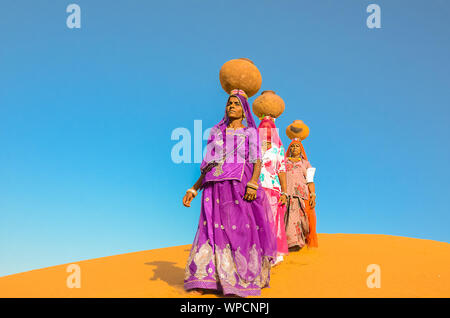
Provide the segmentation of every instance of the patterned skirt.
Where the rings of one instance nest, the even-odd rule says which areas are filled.
[[[281,204],[278,202],[281,195],[280,192],[267,188],[262,188],[264,189],[270,204],[272,213],[272,222],[273,227],[272,231],[276,237],[277,245],[277,255],[288,255],[288,248],[285,229],[285,224],[284,219],[286,208],[286,206]]]
[[[257,198],[250,202],[243,199],[247,182],[251,176],[251,169],[246,169],[241,182],[237,180],[227,180],[219,182],[211,182],[205,185],[202,195],[202,207],[197,232],[190,253],[185,270],[184,286],[187,290],[197,288],[218,290],[225,294],[234,294],[242,297],[261,294],[261,289],[269,286],[271,265],[276,255],[276,242],[272,234],[271,213],[271,208],[264,192],[260,187],[257,192]]]
[[[289,209],[287,217],[286,226],[286,233],[288,248],[297,246],[301,248],[306,245],[306,240],[309,233],[309,224],[308,217],[305,211],[304,203],[304,199],[297,196],[289,198]]]

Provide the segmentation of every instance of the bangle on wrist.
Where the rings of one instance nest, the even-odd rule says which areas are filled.
[[[195,189],[191,188],[189,189],[185,192],[189,192],[193,194],[195,196],[193,197],[197,196],[198,193]]]
[[[251,182],[250,182],[248,182],[247,185],[247,187],[249,187],[256,190],[260,187],[256,184]]]
[[[310,196],[312,196],[316,197],[316,193],[310,193]]]

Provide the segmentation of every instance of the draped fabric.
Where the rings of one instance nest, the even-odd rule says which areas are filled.
[[[278,174],[285,171],[285,157],[284,148],[278,134],[273,118],[265,116],[258,127],[258,132],[261,142],[267,146],[262,147],[265,151],[262,157],[262,165],[260,177],[260,181],[264,189],[270,203],[272,212],[273,228],[273,232],[277,242],[277,255],[279,256],[288,254],[288,249],[285,228],[284,218],[286,209],[286,205],[280,203],[279,201],[281,194],[281,186]],[[270,148],[266,149],[269,146],[270,144]]]
[[[276,239],[277,251],[277,256],[286,255],[289,253],[288,249],[284,219],[286,210],[286,205],[281,204],[279,201],[281,194],[280,192],[269,188],[263,188],[269,201],[271,207],[272,213],[273,222],[272,226],[272,232]]]
[[[307,156],[302,143],[299,139],[296,138],[292,140],[292,141],[288,147],[287,151],[286,152],[286,157],[289,157],[290,155],[291,146],[294,144],[299,144],[301,149],[301,155],[303,159],[308,160]]]
[[[269,202],[261,186],[257,191],[257,198],[251,202],[243,199],[246,192],[246,183],[252,179],[254,158],[260,158],[257,134],[247,132],[255,127],[246,98],[235,94],[241,101],[249,127],[233,130],[226,127],[228,120],[226,116],[214,127],[222,134],[212,133],[207,143],[213,151],[205,156],[201,166],[202,171],[206,175],[202,186],[201,209],[198,227],[185,269],[184,289],[202,288],[219,290],[224,294],[234,294],[242,297],[261,294],[261,288],[268,287],[270,279],[270,269],[276,255],[276,241],[272,231],[271,210]],[[213,158],[214,151],[225,143],[232,144],[233,159],[243,159],[242,162],[232,162],[226,163],[219,157]],[[242,145],[251,145],[247,149]]]
[[[288,159],[287,157],[286,164],[287,192],[289,196],[289,213],[287,216],[286,229],[287,243],[289,247],[295,247],[293,246],[303,247],[306,243],[309,233],[309,219],[306,210],[306,203],[309,197],[309,191],[306,182],[306,169],[310,167],[309,161],[304,160],[296,161]]]
[[[317,224],[315,208],[311,208],[309,201],[310,196],[308,188],[306,185],[306,169],[301,173],[304,174],[302,181],[305,184],[301,187],[306,190],[302,202],[302,207],[301,207],[306,214],[308,218],[309,226],[309,232],[306,236],[306,242],[309,247],[318,247],[318,238],[316,228],[316,222]],[[302,162],[308,162],[308,167],[312,167],[311,166],[308,161],[307,156],[301,141],[297,139],[293,139],[286,152],[286,157],[288,161],[292,163],[288,158],[290,155],[291,146],[295,143],[300,145],[301,151]],[[296,177],[293,173],[293,171],[290,166],[287,165],[287,183],[291,182],[293,183]],[[294,231],[292,228],[293,224],[288,225],[287,232],[292,234]],[[292,194],[288,192],[288,194]],[[301,211],[298,212],[301,213]]]
[[[259,124],[258,128],[258,132],[260,137],[260,141],[262,142],[266,141],[278,147],[282,146],[282,143],[278,133],[278,130],[276,126],[273,118],[266,116],[261,120],[260,126]]]
[[[247,98],[239,94],[233,94],[228,97],[227,104],[231,97],[237,97],[239,100],[243,109],[247,126],[244,133],[248,136],[247,143],[244,148],[242,145],[236,144],[235,141],[228,138],[226,133],[229,122],[226,112],[226,110],[223,119],[211,129],[208,139],[206,153],[200,166],[201,172],[206,172],[205,181],[221,179],[214,175],[218,173],[214,167],[224,159],[224,156],[227,156],[227,162],[224,164],[226,168],[231,170],[242,167],[242,156],[237,158],[236,157],[236,148],[240,148],[240,153],[244,152],[248,152],[248,160],[252,163],[261,158],[260,155],[260,148],[259,137],[257,133],[257,128],[251,112]],[[238,175],[235,173],[227,177],[230,178],[239,179]]]

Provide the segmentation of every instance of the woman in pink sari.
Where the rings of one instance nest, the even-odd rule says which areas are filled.
[[[302,248],[305,244],[310,248],[318,247],[318,239],[316,229],[315,199],[316,199],[314,179],[315,169],[311,165],[306,155],[302,142],[309,134],[309,129],[302,121],[298,120],[288,126],[286,131],[288,136],[292,141],[287,150],[286,155],[287,187],[287,191],[289,195],[288,210],[286,217],[286,227],[287,239],[289,248],[296,249]]]
[[[288,254],[288,249],[285,229],[284,216],[286,209],[287,196],[286,189],[285,151],[277,131],[273,117],[265,116],[262,120],[258,128],[261,142],[262,154],[262,167],[260,177],[260,181],[265,192],[269,200],[272,210],[273,232],[276,237],[277,245],[277,256],[275,265],[283,261],[283,256]]]

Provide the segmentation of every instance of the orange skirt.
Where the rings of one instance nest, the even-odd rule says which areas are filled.
[[[316,229],[316,216],[315,209],[310,207],[309,200],[304,200],[305,206],[305,211],[308,218],[309,224],[309,233],[306,239],[306,242],[309,247],[318,247],[318,239]]]

